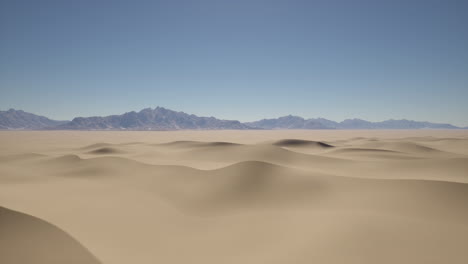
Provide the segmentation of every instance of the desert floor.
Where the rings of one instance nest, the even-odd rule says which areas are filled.
[[[103,263],[107,264],[150,263],[256,264],[265,263],[350,263],[354,264],[379,263],[468,263],[468,130],[358,131],[202,131],[146,132],[0,131],[0,264]]]

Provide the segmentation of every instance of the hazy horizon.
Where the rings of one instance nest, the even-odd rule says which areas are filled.
[[[159,106],[192,114],[246,122],[292,114],[306,118],[324,118],[336,121],[357,118],[375,122],[390,119],[405,119],[468,126],[468,16],[468,1],[337,1],[110,1],[48,1],[1,1],[0,6],[0,57],[0,109],[14,108],[60,120],[68,120],[78,116],[105,116]]]

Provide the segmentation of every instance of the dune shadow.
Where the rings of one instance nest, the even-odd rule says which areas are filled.
[[[107,147],[103,147],[101,148],[100,148],[87,152],[89,154],[101,155],[108,154],[115,154],[122,153],[122,151],[115,148]]]
[[[330,148],[335,147],[331,145],[323,142],[318,141],[314,141],[295,139],[282,139],[284,140],[279,140],[273,143],[273,145],[277,146],[286,147],[315,147],[326,148]]]

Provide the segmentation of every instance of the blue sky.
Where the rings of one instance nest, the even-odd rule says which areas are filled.
[[[451,123],[468,127],[468,1],[335,0],[271,1],[258,0],[162,1],[43,0],[39,1],[1,0],[0,8],[0,109],[16,108],[58,119],[68,119],[79,116],[118,114],[147,107],[161,106],[190,113],[246,121],[292,114],[308,117],[322,117],[340,121],[346,118],[361,118],[373,121],[402,118]]]

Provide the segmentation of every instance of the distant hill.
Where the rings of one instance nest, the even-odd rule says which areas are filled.
[[[56,126],[62,124],[66,123],[68,121],[60,121],[52,120],[46,117],[33,114],[25,112],[21,110],[10,109],[6,111],[0,111],[0,129],[5,130],[38,130]]]
[[[289,115],[281,117],[272,119],[263,119],[258,121],[245,123],[246,125],[257,128],[266,129],[331,129],[336,122],[331,121],[326,119],[326,121],[334,123],[333,124],[321,121],[318,119],[305,119],[301,117]]]
[[[70,121],[58,121],[19,110],[11,109],[7,111],[0,111],[0,129],[3,130],[186,130],[190,129],[201,130],[215,130],[232,129],[236,130],[253,129],[370,129],[468,129],[468,127],[463,128],[454,126],[450,124],[443,124],[408,120],[404,119],[400,120],[394,120],[392,119],[380,122],[372,122],[360,119],[347,119],[341,122],[337,122],[322,118],[313,118],[307,119],[297,116],[290,115],[277,118],[259,120],[259,121],[243,123],[235,120],[223,120],[212,117],[202,117],[172,110],[161,107],[147,108],[137,112],[133,111],[118,115],[86,117],[77,117]]]
[[[286,116],[272,119],[263,119],[259,121],[244,123],[254,128],[271,129],[462,129],[450,124],[442,124],[436,123],[415,121],[403,119],[399,120],[394,120],[392,119],[380,122],[372,122],[360,119],[347,119],[341,122],[337,122],[323,118],[309,119],[305,119],[301,117],[288,115],[290,116]]]
[[[200,117],[195,115],[191,115],[183,112],[178,112],[161,107],[157,107],[154,109],[148,108],[144,109],[139,112],[134,111],[125,113],[121,115],[114,115],[103,117],[79,117],[75,118],[70,122],[55,127],[55,129],[90,130],[172,130],[195,129],[215,130],[218,129],[251,129],[251,127],[234,120],[222,120],[212,117]]]

